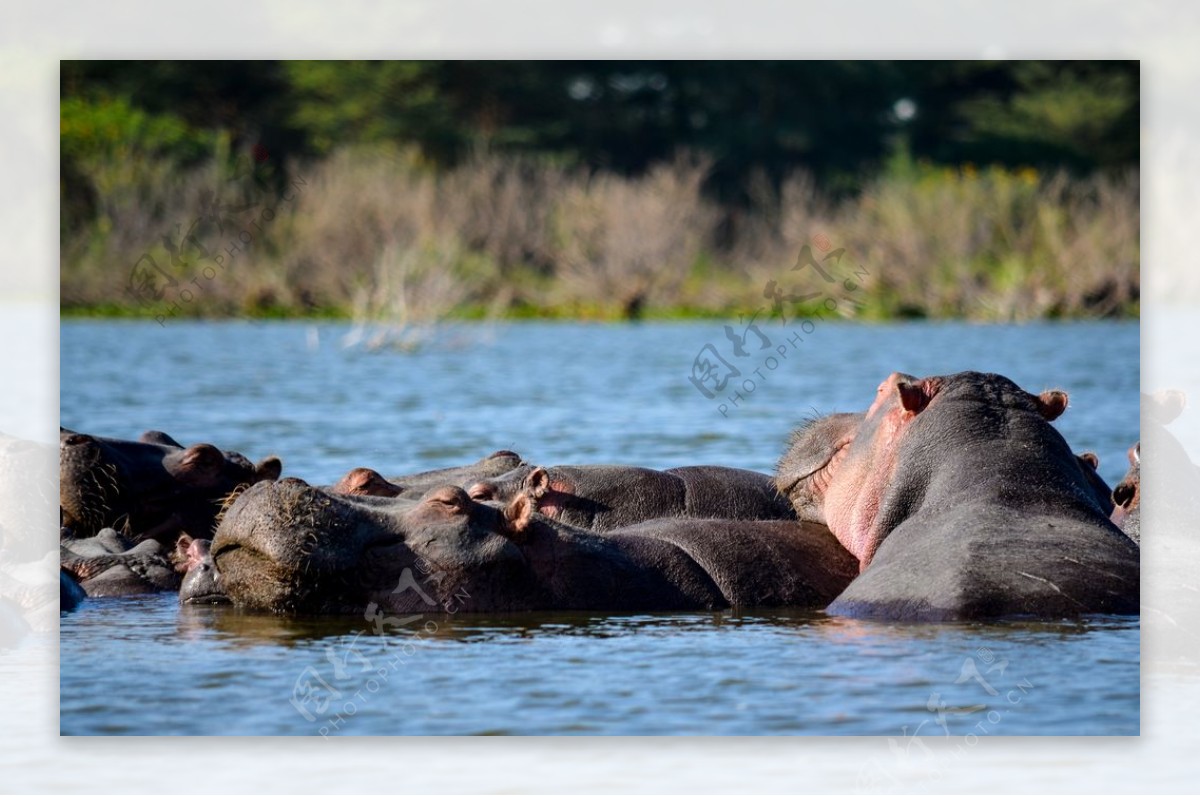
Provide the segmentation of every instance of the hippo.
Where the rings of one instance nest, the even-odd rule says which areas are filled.
[[[277,479],[282,467],[279,459],[271,455],[255,465],[237,452],[224,452],[209,444],[197,444],[186,448],[161,431],[148,431],[135,441],[97,437],[62,429],[60,433],[60,484],[61,526],[67,538],[93,536],[106,527],[118,528],[133,541],[155,539],[170,548],[182,530],[195,537],[210,537],[222,503],[235,491],[254,482]]]
[[[184,558],[178,566],[184,573],[179,595],[180,604],[227,604],[231,602],[221,584],[220,575],[217,571],[211,555],[211,541],[206,539],[192,539],[188,537],[181,537],[179,544]]]
[[[225,590],[236,606],[281,613],[364,613],[425,611],[438,604],[466,612],[549,610],[704,610],[758,606],[822,607],[843,590],[857,572],[857,562],[822,525],[799,522],[662,518],[603,534],[573,527],[535,512],[533,499],[519,491],[508,504],[473,500],[462,488],[451,484],[429,491],[419,500],[336,495],[293,478],[253,485],[231,506],[219,525],[210,551]]]
[[[61,568],[72,574],[89,597],[122,596],[176,590],[180,584],[180,577],[169,557],[169,551],[155,540],[145,540],[136,544],[112,528],[101,529],[96,536],[79,539],[68,539],[61,543]]]
[[[788,501],[778,492],[769,476],[748,470],[714,466],[690,466],[659,470],[620,465],[570,465],[550,467],[522,467],[498,478],[476,482],[466,489],[474,500],[507,502],[521,492],[533,499],[536,510],[543,515],[578,528],[605,533],[659,517],[689,517],[701,519],[758,520],[795,520],[796,515]]]
[[[893,620],[927,621],[1025,616],[1056,618],[1092,613],[1135,614],[1139,612],[1139,548],[1104,515],[1078,461],[1061,435],[1049,424],[1067,408],[1068,394],[1056,389],[1033,396],[1002,375],[966,372],[921,379],[895,372],[880,385],[874,401],[839,459],[823,493],[823,512],[831,531],[857,559],[862,573],[826,609],[832,615]]]
[[[1140,545],[1140,442],[1130,447],[1128,454],[1130,467],[1123,479],[1112,492],[1111,499],[1114,506],[1110,518],[1127,535]]]
[[[454,484],[464,487],[479,480],[497,477],[523,467],[529,469],[519,455],[509,450],[498,450],[469,465],[427,471],[386,479],[375,470],[363,467],[353,469],[329,489],[336,494],[419,498],[430,489],[447,484]]]

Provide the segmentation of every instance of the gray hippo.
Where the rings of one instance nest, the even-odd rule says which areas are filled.
[[[532,499],[520,492],[507,504],[476,502],[461,488],[450,485],[430,491],[419,501],[336,495],[291,478],[249,487],[224,515],[210,549],[225,590],[236,605],[265,611],[310,613],[423,611],[437,604],[468,612],[543,610],[707,610],[738,606],[825,606],[857,573],[857,562],[822,525],[792,521],[752,521],[663,518],[604,534],[574,528],[535,512]]]
[[[277,479],[282,467],[277,457],[268,457],[255,465],[237,452],[224,452],[209,444],[197,444],[186,448],[167,435],[156,431],[146,432],[136,441],[97,437],[62,429],[60,433],[60,519],[65,538],[93,536],[106,527],[118,528],[132,540],[154,539],[170,547],[183,530],[194,536],[210,537],[223,501],[237,489],[262,480]]]
[[[107,527],[93,537],[66,540],[61,543],[61,568],[71,574],[89,597],[123,596],[177,590],[180,584],[180,576],[166,548],[155,540],[145,540],[136,544],[113,529]]]
[[[895,372],[878,387],[876,398],[839,459],[823,493],[823,513],[832,532],[859,561],[862,572],[827,609],[831,615],[897,620],[943,620],[1019,616],[1053,618],[1092,613],[1136,614],[1139,610],[1139,549],[1102,511],[1076,457],[1050,422],[1066,410],[1067,394],[1053,389],[1034,396],[1001,375],[966,372],[919,379]]]
[[[529,469],[518,454],[508,450],[499,450],[470,465],[432,470],[389,478],[385,478],[373,469],[362,467],[353,469],[329,489],[336,494],[411,498],[418,499],[432,488],[452,484],[464,487],[479,480],[497,477],[523,467]]]
[[[509,502],[519,493],[531,498],[537,511],[545,516],[575,527],[598,532],[609,532],[659,517],[688,517],[700,519],[759,520],[794,520],[796,515],[788,501],[780,495],[770,477],[753,471],[717,466],[691,466],[660,470],[620,465],[571,465],[548,467],[520,467],[501,477],[477,482],[467,487],[468,494],[475,500]]]

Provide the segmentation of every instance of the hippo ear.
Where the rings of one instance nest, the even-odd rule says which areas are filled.
[[[1037,399],[1039,413],[1046,421],[1052,421],[1056,419],[1066,410],[1069,401],[1067,392],[1059,390],[1047,390],[1040,394]]]
[[[218,449],[211,445],[202,443],[186,448],[178,462],[175,475],[183,480],[189,482],[207,482],[215,478],[220,474],[225,462],[225,457]]]
[[[275,481],[280,477],[282,469],[282,464],[280,459],[275,456],[268,456],[259,462],[255,467],[255,473],[257,481]]]
[[[525,491],[533,498],[541,498],[550,490],[550,477],[546,469],[542,467],[537,467],[526,476],[524,484]]]
[[[1090,452],[1085,452],[1077,457],[1083,462],[1090,466],[1094,470],[1098,470],[1099,466],[1099,459],[1096,453]]]
[[[148,430],[140,435],[138,441],[143,443],[163,445],[171,447],[181,448],[185,447],[164,432],[155,430]]]
[[[534,508],[532,499],[522,491],[516,495],[503,511],[505,527],[511,537],[517,538],[523,535],[531,524]]]
[[[176,555],[186,559],[188,549],[192,543],[193,539],[187,532],[181,532],[176,540],[175,551]]]
[[[929,379],[921,379],[914,382],[898,381],[896,387],[903,408],[914,415],[919,413],[926,408],[940,387],[940,382]]]

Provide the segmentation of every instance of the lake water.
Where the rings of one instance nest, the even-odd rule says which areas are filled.
[[[65,734],[749,734],[1016,735],[1137,734],[1139,729],[1139,623],[1101,616],[1084,622],[899,625],[832,619],[818,613],[765,611],[638,615],[425,615],[424,624],[378,636],[361,618],[303,619],[252,615],[227,607],[179,607],[172,595],[91,601],[61,622],[61,728]],[[1138,325],[1112,322],[981,326],[954,323],[761,325],[769,346],[751,332],[739,359],[719,323],[607,325],[525,323],[451,329],[413,353],[345,347],[351,328],[343,324],[65,321],[61,330],[61,418],[65,427],[130,438],[151,427],[166,430],[185,444],[207,440],[255,459],[278,453],[288,474],[327,484],[357,465],[392,473],[459,464],[507,447],[538,463],[617,462],[656,467],[709,463],[770,471],[791,427],[814,412],[861,410],[870,405],[877,384],[895,369],[923,376],[972,369],[1004,373],[1032,392],[1055,386],[1069,390],[1072,408],[1055,424],[1077,451],[1095,450],[1110,484],[1125,472],[1125,451],[1138,435]],[[707,344],[742,373],[711,399],[689,381],[693,360]]]

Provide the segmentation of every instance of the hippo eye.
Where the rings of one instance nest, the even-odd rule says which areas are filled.
[[[443,507],[452,513],[460,513],[464,512],[466,508],[461,499],[454,495],[433,495],[428,498],[428,502]]]
[[[477,484],[468,489],[468,496],[475,500],[488,500],[494,497],[494,491],[489,486],[481,484]]]

